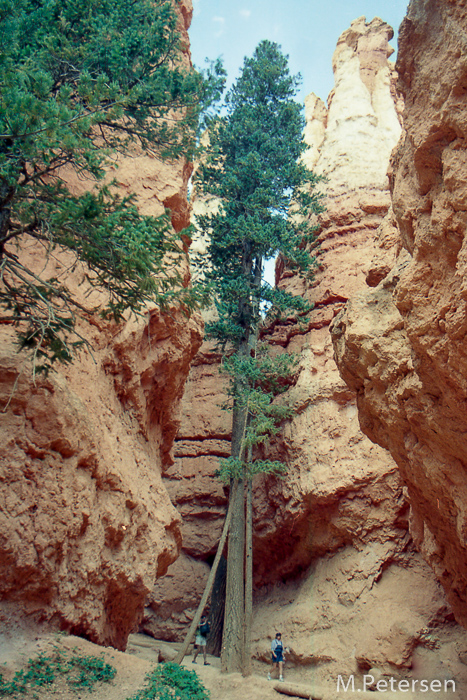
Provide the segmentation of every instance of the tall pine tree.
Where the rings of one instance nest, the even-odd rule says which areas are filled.
[[[226,113],[210,125],[210,155],[200,170],[199,185],[206,194],[215,197],[220,204],[217,212],[199,218],[198,224],[208,239],[206,280],[214,291],[218,319],[207,325],[207,333],[225,349],[228,359],[225,365],[231,377],[232,417],[231,457],[221,464],[221,473],[230,483],[230,501],[231,521],[228,544],[226,601],[221,659],[223,671],[249,673],[250,661],[249,645],[252,602],[251,545],[251,485],[254,473],[282,471],[283,465],[254,458],[254,447],[277,429],[277,424],[285,414],[273,401],[275,393],[274,384],[280,375],[290,372],[290,363],[263,358],[258,352],[257,344],[260,326],[266,309],[269,318],[290,313],[305,313],[309,308],[303,298],[293,296],[270,285],[264,278],[264,262],[281,254],[289,267],[306,276],[311,276],[314,264],[312,254],[314,229],[309,218],[321,210],[321,197],[316,188],[319,178],[306,168],[300,157],[306,147],[303,138],[304,119],[301,105],[294,100],[300,77],[290,76],[287,59],[274,42],[261,41],[252,58],[246,58],[239,78],[226,97]],[[245,531],[248,539],[247,564],[245,571]],[[248,505],[245,510],[245,493]]]

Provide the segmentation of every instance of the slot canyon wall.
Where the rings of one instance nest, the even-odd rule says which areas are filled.
[[[333,60],[335,85],[327,107],[313,94],[306,99],[308,165],[326,176],[326,212],[319,219],[319,266],[314,283],[306,289],[286,269],[276,269],[279,285],[304,294],[315,306],[306,329],[293,320],[267,329],[264,336],[276,352],[299,352],[300,366],[294,386],[287,392],[296,414],[269,449],[268,456],[281,459],[289,465],[286,479],[258,478],[254,490],[255,611],[253,625],[253,657],[269,662],[269,641],[277,629],[281,629],[301,679],[329,679],[339,673],[365,671],[372,668],[401,673],[413,666],[435,678],[437,672],[463,674],[458,655],[467,652],[465,643],[435,576],[414,546],[409,529],[410,502],[391,453],[368,440],[360,430],[354,393],[341,379],[335,364],[329,326],[348,300],[388,275],[400,247],[395,238],[387,171],[390,155],[400,136],[402,103],[395,90],[396,75],[390,62],[392,29],[378,18],[369,23],[359,17],[339,39]],[[218,457],[229,455],[230,416],[221,410],[223,377],[218,373],[219,355],[205,342],[193,363],[183,400],[180,430],[175,443],[175,463],[163,474],[167,489],[183,520],[181,555],[155,587],[149,599],[141,629],[158,638],[181,640],[200,599],[221,528],[227,500],[223,487],[214,477]],[[194,210],[205,208],[206,202],[194,203]]]
[[[313,284],[306,288],[283,266],[276,269],[279,285],[304,294],[315,305],[305,328],[294,319],[269,327],[263,335],[275,352],[298,352],[300,369],[287,395],[296,412],[267,453],[288,463],[287,479],[262,478],[255,483],[255,598],[252,647],[255,659],[269,664],[269,640],[279,628],[291,650],[290,679],[328,681],[340,674],[368,671],[467,681],[467,641],[454,616],[465,625],[465,446],[461,438],[465,429],[465,156],[464,143],[467,72],[461,44],[466,21],[460,4],[447,0],[412,0],[401,34],[397,76],[389,59],[392,30],[382,20],[359,18],[340,36],[333,60],[335,86],[326,105],[313,94],[306,99],[308,165],[326,176],[326,211],[319,219],[318,270]],[[16,350],[11,329],[0,324],[0,619],[3,631],[37,624],[78,634],[123,650],[129,634],[143,617],[140,629],[160,639],[181,640],[194,614],[212,561],[227,505],[227,492],[214,476],[219,456],[229,455],[230,418],[222,409],[223,384],[217,351],[202,339],[202,320],[148,309],[147,321],[113,325],[95,317],[78,328],[95,348],[93,357],[82,353],[74,365],[34,381],[29,363]],[[176,231],[188,224],[187,183],[192,169],[185,161],[163,167],[153,158],[123,160],[114,174],[127,192],[136,192],[142,212],[157,215],[169,206]],[[84,269],[68,274],[68,258],[47,263],[85,298]],[[191,1],[179,3],[187,51]],[[22,254],[45,264],[38,249],[23,247]],[[404,97],[404,132],[400,140]]]
[[[397,257],[377,286],[353,296],[332,326],[336,360],[345,382],[356,394],[362,432],[391,452],[406,485],[410,502],[410,533],[443,587],[458,621],[467,626],[467,496],[466,485],[467,457],[467,342],[467,238],[467,147],[467,67],[464,47],[467,20],[464,2],[412,0],[400,31],[400,49],[397,62],[398,86],[405,100],[405,134],[391,160],[391,190],[395,221],[389,223]]]
[[[180,520],[161,479],[162,470],[172,463],[171,451],[178,424],[178,406],[192,358],[198,350],[202,335],[202,321],[177,312],[164,316],[155,308],[147,309],[147,318],[115,325],[96,316],[79,324],[78,331],[94,346],[93,356],[82,351],[71,366],[34,379],[30,362],[17,349],[13,332],[8,325],[0,325],[0,620],[2,632],[36,624],[81,635],[97,643],[124,649],[130,632],[134,630],[154,582],[177,557],[181,541]],[[158,216],[170,207],[174,229],[180,231],[190,222],[186,185],[192,169],[185,161],[163,164],[148,155],[121,159],[113,174],[127,193],[136,193],[141,212]],[[86,306],[98,304],[102,291],[94,290],[89,298],[84,267],[70,273],[73,260],[63,252],[48,260],[48,270],[66,283]],[[42,271],[45,264],[44,253],[33,246],[23,245],[20,253]],[[191,2],[181,2],[181,27],[188,52],[188,28],[191,18]],[[189,65],[189,53],[182,59]]]

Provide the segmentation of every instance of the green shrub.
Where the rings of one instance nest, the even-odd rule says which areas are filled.
[[[68,661],[68,666],[76,672],[76,676],[69,679],[69,684],[77,688],[87,688],[91,690],[96,682],[108,682],[113,679],[116,673],[116,669],[106,662],[101,658],[90,656],[75,656]]]
[[[51,656],[40,656],[29,660],[26,669],[17,671],[11,681],[6,681],[0,673],[0,696],[11,696],[21,694],[25,694],[42,686],[51,686],[59,675],[67,676],[67,681],[70,686],[79,689],[87,689],[91,691],[97,682],[108,682],[116,675],[116,669],[99,657],[85,656],[75,653],[68,659],[65,651],[56,649]]]
[[[146,686],[134,696],[127,700],[209,700],[209,693],[202,685],[195,671],[186,669],[174,663],[169,662],[159,666],[156,669],[146,676]]]

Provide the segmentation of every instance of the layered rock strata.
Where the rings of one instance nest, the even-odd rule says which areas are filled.
[[[255,484],[254,505],[255,612],[253,626],[254,658],[269,663],[269,641],[276,629],[281,629],[291,650],[291,677],[328,680],[339,673],[364,671],[373,667],[405,674],[413,662],[425,670],[435,667],[434,647],[454,639],[445,598],[430,569],[414,549],[408,530],[409,505],[396,465],[387,451],[371,443],[360,431],[354,395],[340,378],[333,356],[329,326],[348,298],[366,288],[366,278],[374,285],[394,263],[393,228],[383,219],[391,206],[387,170],[390,153],[400,136],[400,101],[395,95],[393,66],[388,61],[392,29],[378,18],[367,24],[361,17],[340,37],[334,58],[336,84],[328,108],[312,94],[306,101],[308,152],[305,157],[314,170],[326,175],[326,212],[319,220],[318,268],[314,284],[307,289],[280,264],[276,272],[280,286],[305,294],[316,306],[307,321],[299,325],[295,320],[268,328],[264,336],[276,352],[298,352],[299,368],[294,386],[286,393],[296,412],[293,420],[285,424],[280,438],[268,447],[268,456],[284,460],[289,468],[286,479],[259,478]],[[194,362],[183,402],[181,427],[175,446],[176,461],[163,477],[183,520],[183,555],[165,579],[158,580],[145,615],[144,630],[173,641],[181,638],[199,600],[218,538],[226,503],[225,492],[213,477],[218,457],[229,454],[229,421],[222,409],[222,377],[218,372],[218,355],[205,344]],[[451,666],[458,669],[459,657],[453,652]],[[386,251],[384,265],[377,257],[378,250]],[[434,633],[441,624],[442,634]]]
[[[305,332],[293,321],[270,329],[267,340],[279,348],[300,353],[300,371],[297,382],[288,395],[296,410],[295,418],[284,428],[281,440],[270,447],[270,455],[285,458],[290,468],[285,484],[267,485],[268,498],[257,499],[258,585],[262,579],[261,559],[272,550],[274,563],[257,592],[254,630],[256,657],[268,660],[264,640],[277,627],[288,635],[293,663],[300,667],[299,678],[310,677],[310,682],[334,678],[343,671],[358,673],[373,668],[382,673],[406,674],[435,672],[438,654],[445,655],[446,665],[455,676],[466,677],[458,654],[449,652],[454,641],[462,645],[463,634],[455,625],[441,588],[414,547],[408,528],[409,504],[398,470],[388,451],[375,448],[360,432],[355,399],[338,375],[328,328],[347,300],[388,274],[397,253],[387,171],[390,155],[400,136],[402,103],[395,93],[395,68],[389,63],[391,28],[378,18],[367,24],[361,17],[340,37],[333,60],[336,84],[327,108],[313,95],[307,99],[308,122],[306,136],[310,143],[307,161],[316,172],[325,175],[325,213],[319,220],[318,270],[313,285],[307,289],[279,265],[276,278],[282,287],[302,292],[315,305]]]
[[[160,475],[172,462],[171,451],[179,423],[178,409],[190,363],[201,342],[201,319],[189,319],[175,308],[167,316],[149,307],[145,318],[117,324],[103,321],[98,315],[79,321],[78,331],[92,345],[93,353],[80,352],[69,367],[60,366],[47,377],[33,374],[31,363],[18,351],[11,328],[0,325],[0,619],[3,628],[39,623],[78,634],[98,643],[124,649],[129,633],[135,628],[156,578],[177,558],[181,542],[180,516],[172,504]],[[121,159],[113,174],[124,190],[137,195],[141,212],[158,216],[170,207],[174,229],[179,231],[188,223],[187,182],[192,168],[183,160],[163,165],[152,156]],[[98,306],[104,295],[102,289],[89,290],[85,268],[77,265],[64,250],[46,259],[41,249],[23,243],[19,255],[35,269],[57,277],[72,290],[75,298],[87,307]],[[192,3],[181,3],[185,46]],[[69,179],[71,188],[82,185]]]
[[[353,296],[332,327],[336,359],[345,382],[356,392],[361,428],[373,441],[389,449],[407,486],[411,507],[411,532],[421,552],[443,586],[458,621],[467,626],[466,493],[467,448],[464,437],[467,430],[467,361],[466,346],[467,320],[466,263],[467,186],[466,167],[467,106],[465,99],[467,79],[464,44],[467,20],[462,2],[412,0],[401,28],[398,62],[399,88],[405,99],[404,122],[406,133],[392,159],[391,189],[396,228],[392,227],[398,261],[376,287]]]
[[[209,564],[215,555],[223,524],[227,503],[227,494],[222,484],[215,476],[219,458],[230,455],[230,440],[231,422],[228,412],[222,410],[221,405],[225,398],[225,379],[219,373],[220,356],[209,343],[204,343],[194,360],[188,378],[182,403],[180,428],[174,445],[174,463],[164,472],[164,483],[171,498],[181,517],[182,547],[179,559],[170,569],[166,577],[157,582],[149,598],[141,628],[145,633],[171,641],[182,639],[187,626],[192,619],[209,573]]]

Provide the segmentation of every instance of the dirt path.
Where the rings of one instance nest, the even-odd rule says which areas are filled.
[[[110,683],[102,684],[91,694],[87,691],[76,692],[68,687],[65,682],[54,685],[53,689],[41,688],[34,691],[38,700],[89,700],[94,697],[100,700],[126,700],[136,693],[144,684],[145,675],[151,671],[162,655],[166,659],[174,656],[176,650],[174,646],[140,635],[132,635],[126,652],[122,653],[110,648],[103,648],[78,637],[68,636],[54,633],[37,637],[23,632],[14,636],[0,635],[0,671],[6,680],[10,680],[16,671],[25,667],[29,658],[33,658],[41,654],[49,654],[57,647],[69,655],[74,650],[84,655],[102,656],[105,660],[117,669],[117,674]],[[195,670],[203,684],[211,692],[211,700],[279,700],[286,697],[278,694],[266,679],[256,676],[246,679],[239,674],[221,675],[220,670],[220,660],[214,657],[208,657],[209,666],[204,666],[201,658],[196,665],[191,663],[191,657],[187,657],[182,664],[191,670]]]
[[[144,686],[145,677],[160,660],[173,660],[178,646],[159,641],[143,635],[131,635],[126,653],[95,645],[81,638],[54,633],[36,636],[29,632],[19,632],[13,636],[0,633],[0,673],[9,681],[16,671],[26,666],[28,660],[42,654],[47,655],[59,648],[68,657],[76,651],[83,655],[100,656],[118,671],[111,683],[101,684],[92,692],[71,690],[64,680],[49,688],[39,688],[34,691],[34,699],[42,700],[127,700]],[[220,674],[220,659],[208,656],[209,665],[205,666],[198,656],[198,664],[193,664],[190,656],[184,660],[183,665],[191,670],[195,670],[204,686],[209,690],[211,700],[287,700],[288,696],[276,691],[277,683],[267,681],[267,668],[256,669],[257,674],[245,679],[239,674]],[[315,688],[312,696],[314,700],[341,700],[342,696],[332,688],[321,689]],[[345,700],[359,700],[374,699],[375,693],[361,692],[357,693],[345,692]],[[399,693],[377,692],[378,700],[400,700]],[[405,700],[432,700],[425,696],[414,695],[409,692],[404,694]]]

